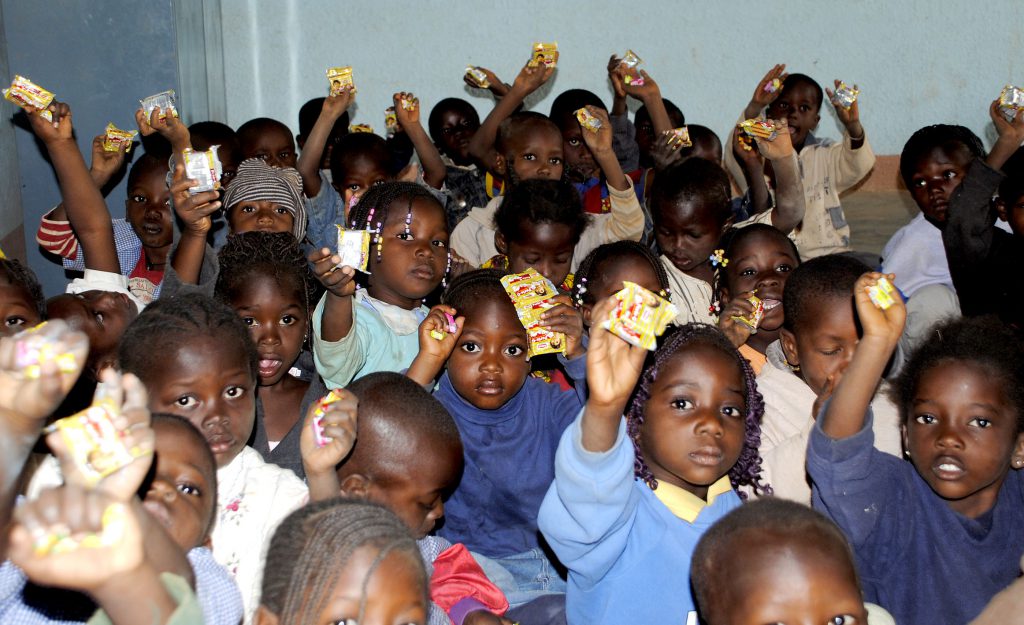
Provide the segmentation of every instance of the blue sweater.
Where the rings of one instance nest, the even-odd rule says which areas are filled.
[[[842,529],[851,542],[867,601],[877,603],[889,611],[900,625],[947,623],[957,625],[967,623],[980,613],[990,599],[1019,576],[1020,557],[1024,549],[1024,484],[1019,471],[1010,470],[992,510],[976,520],[954,513],[918,474],[912,463],[875,450],[873,444],[872,418],[869,412],[864,429],[847,439],[832,440],[816,425],[811,434],[807,458],[807,470],[813,482],[814,507],[829,515]]]
[[[541,502],[554,477],[554,456],[562,433],[584,404],[586,357],[579,357],[571,361],[562,360],[567,373],[576,383],[576,391],[566,391],[530,376],[523,387],[508,403],[496,410],[479,410],[457,394],[446,371],[434,395],[452,415],[459,429],[464,448],[465,467],[460,483],[445,506],[445,520],[439,534],[453,543],[463,543],[472,551],[494,558],[506,557],[539,548],[537,517]]]
[[[592,625],[632,623],[675,625],[696,622],[689,581],[690,561],[699,538],[715,522],[741,504],[738,496],[731,490],[717,497],[690,523],[674,515],[644,482],[634,477],[634,451],[623,420],[615,443],[609,451],[598,453],[588,452],[582,448],[580,418],[564,432],[556,457],[555,480],[541,506],[539,522],[541,530],[558,557],[569,569],[567,600],[567,622]]]

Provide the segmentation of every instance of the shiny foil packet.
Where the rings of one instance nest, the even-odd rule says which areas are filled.
[[[581,127],[586,130],[591,132],[596,133],[603,127],[603,124],[599,118],[593,115],[585,108],[581,108],[575,111],[576,118],[579,122]]]
[[[188,149],[184,150],[184,155],[186,174],[187,178],[200,182],[197,186],[189,188],[189,192],[193,194],[220,189],[220,181],[222,174],[222,165],[216,152],[220,145],[215,145],[205,152]]]
[[[389,136],[393,135],[398,131],[399,127],[395,110],[396,109],[392,106],[385,109],[385,125],[386,131]]]
[[[341,94],[344,90],[349,89],[354,93],[356,92],[352,72],[352,66],[346,66],[342,67],[333,67],[326,70],[327,78],[329,82],[329,95],[334,96]]]
[[[120,151],[129,152],[131,148],[132,142],[137,133],[136,131],[127,131],[119,129],[112,123],[107,124],[103,141],[103,150],[109,152],[116,152]]]
[[[365,230],[347,229],[341,225],[337,225],[338,232],[337,245],[337,253],[341,260],[336,267],[348,266],[362,272],[367,273],[371,235],[369,231]]]
[[[57,431],[61,436],[73,461],[90,484],[94,484],[104,477],[126,466],[143,454],[139,449],[128,449],[121,432],[114,427],[113,420],[120,415],[120,408],[112,399],[110,390],[104,391],[102,382],[97,388],[97,392],[92,405],[80,412],[57,421],[47,428],[47,432]]]
[[[844,82],[840,82],[834,93],[832,100],[835,105],[845,109],[849,109],[857,99],[860,92],[858,88],[849,86]]]
[[[552,68],[556,67],[559,56],[557,42],[551,43],[535,43],[533,46],[530,64],[533,68],[541,65]]]
[[[315,410],[311,426],[313,431],[315,443],[318,447],[322,447],[333,440],[333,438],[325,435],[324,432],[323,419],[326,415],[328,407],[332,404],[342,399],[344,395],[341,389],[333,389],[324,397],[320,399]]]
[[[773,121],[761,119],[749,119],[740,123],[739,127],[743,132],[752,137],[770,141],[775,139],[777,135],[777,130]]]
[[[547,310],[555,306],[550,300],[559,294],[554,284],[532,268],[522,273],[509,275],[501,278],[501,282],[514,305],[520,321],[527,330],[530,357],[548,353],[565,353],[565,334],[548,331],[540,322],[540,316]]]
[[[466,78],[476,86],[476,87],[485,89],[491,87],[486,73],[474,66],[467,66],[465,74]]]
[[[657,348],[657,339],[678,314],[677,308],[666,299],[632,282],[624,281],[624,288],[614,295],[617,301],[608,318],[599,325],[633,345],[652,351]]]
[[[767,93],[774,93],[780,90],[782,86],[782,82],[779,78],[775,78],[764,85],[763,91]]]
[[[879,278],[875,284],[867,288],[868,295],[874,305],[881,310],[886,310],[894,304],[897,296],[897,292],[895,288],[885,276]]]
[[[672,145],[677,145],[680,147],[689,147],[693,145],[689,135],[688,127],[684,126],[684,127],[667,130],[663,133],[666,137],[669,144]]]
[[[374,133],[374,129],[371,125],[362,123],[355,123],[349,125],[349,133]]]
[[[147,120],[151,119],[152,112],[158,107],[161,111],[158,119],[165,119],[168,111],[175,117],[180,117],[176,108],[175,92],[172,89],[141,99],[140,104]]]
[[[60,329],[45,322],[34,327],[23,331],[12,337],[15,341],[15,365],[24,377],[30,379],[38,379],[41,374],[42,365],[47,362],[55,362],[60,373],[73,373],[78,370],[78,364],[73,352],[59,351],[59,338]]]
[[[22,107],[33,107],[41,109],[39,115],[48,121],[52,121],[52,113],[47,109],[54,99],[54,94],[22,76],[16,74],[9,88],[3,90],[4,98]]]
[[[639,86],[644,84],[644,80],[636,69],[639,64],[643,63],[642,59],[630,48],[623,56],[622,60],[619,65],[625,68],[623,79],[625,83],[635,86]]]
[[[1006,85],[1000,94],[997,106],[1007,121],[1012,122],[1019,110],[1024,109],[1024,90],[1011,85]]]

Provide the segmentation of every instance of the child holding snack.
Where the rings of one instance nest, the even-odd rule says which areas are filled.
[[[490,579],[502,589],[513,608],[546,594],[565,592],[554,563],[541,547],[536,518],[542,498],[553,478],[554,454],[559,435],[579,410],[585,397],[583,346],[578,314],[562,298],[540,318],[548,330],[565,333],[565,354],[558,357],[576,388],[567,392],[530,375],[527,332],[501,282],[504,271],[480,270],[460,275],[445,292],[441,306],[435,307],[420,328],[420,352],[407,373],[416,383],[432,385],[436,375],[445,367],[435,395],[454,417],[463,441],[465,466],[460,483],[447,503],[442,536],[454,543],[463,543],[473,552]],[[528,453],[531,461],[523,463],[523,453]],[[430,332],[443,332],[439,341]]]
[[[572,296],[575,307],[580,310],[585,328],[591,328],[594,305],[624,288],[623,281],[630,281],[666,299],[670,298],[669,280],[664,266],[647,246],[635,241],[619,241],[598,246],[582,260],[574,277]]]
[[[30,268],[15,259],[0,258],[0,336],[8,336],[37,325],[46,319],[46,303],[40,283]]]
[[[589,395],[585,408],[562,435],[555,459],[555,478],[540,509],[539,525],[549,544],[569,570],[567,613],[569,623],[604,623],[641,622],[651,624],[693,622],[695,610],[688,583],[689,561],[698,538],[711,524],[741,504],[735,488],[743,485],[770,492],[760,479],[758,448],[762,407],[750,367],[721,333],[707,326],[692,324],[662,338],[651,365],[644,369],[647,350],[629,344],[603,329],[591,331],[587,360]],[[607,319],[616,303],[612,297],[597,304],[591,319]]]
[[[445,186],[449,196],[449,226],[452,230],[463,220],[472,207],[486,205],[493,195],[501,195],[501,185],[487,169],[479,166],[470,154],[470,141],[480,126],[480,120],[475,108],[468,102],[459,98],[445,98],[437,103],[431,111],[428,121],[429,135],[445,161],[446,169]]]
[[[815,505],[837,523],[851,541],[867,599],[889,610],[900,624],[945,622],[964,623],[978,615],[993,596],[1019,577],[1024,540],[1017,529],[1024,520],[1024,482],[1019,469],[1024,465],[1022,348],[1018,336],[992,320],[956,320],[939,325],[905,365],[895,383],[894,400],[899,407],[908,462],[877,451],[873,444],[871,400],[902,332],[906,308],[898,296],[884,309],[872,302],[882,274],[868,272],[857,281],[853,293],[864,334],[848,368],[820,413],[808,446],[807,469],[813,483]]]
[[[258,376],[258,354],[247,329],[235,310],[200,294],[184,294],[158,301],[127,330],[119,355],[122,370],[136,374],[150,392],[149,405],[152,411],[179,415],[191,421],[204,435],[217,461],[218,512],[211,536],[215,559],[232,573],[242,593],[248,621],[255,610],[263,564],[263,548],[285,514],[306,502],[308,490],[292,472],[265,462],[257,452],[245,444],[253,434],[255,389]]]

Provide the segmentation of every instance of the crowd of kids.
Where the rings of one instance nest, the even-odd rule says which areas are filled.
[[[632,52],[607,62],[612,104],[582,88],[561,90],[549,111],[528,110],[532,94],[557,82],[557,52],[541,45],[508,85],[488,68],[470,68],[465,82],[494,105],[481,121],[476,104],[451,96],[426,109],[411,92],[394,93],[385,135],[349,120],[356,95],[350,68],[332,68],[330,93],[302,106],[296,136],[283,121],[258,117],[234,129],[217,120],[196,120],[169,101],[134,112],[141,144],[131,151],[99,134],[88,165],[75,140],[71,103],[21,96],[22,115],[54,168],[63,201],[41,218],[37,242],[72,277],[64,293],[48,298],[24,261],[0,257],[0,623],[457,625],[766,624],[845,625],[1007,623],[1019,618],[1024,525],[1024,282],[1013,268],[1024,263],[1024,94],[1015,91],[988,106],[997,138],[991,151],[966,127],[938,123],[913,132],[900,156],[900,174],[921,214],[893,235],[881,259],[853,250],[840,195],[867,177],[875,162],[855,87],[773,67],[757,82],[736,126],[720,134],[688,121]],[[668,328],[647,344],[623,320],[630,293],[639,293],[638,315],[664,313]],[[104,195],[126,174],[125,218],[113,218]],[[526,274],[544,303],[528,308],[513,285]],[[816,136],[823,114],[839,123],[837,140]]]

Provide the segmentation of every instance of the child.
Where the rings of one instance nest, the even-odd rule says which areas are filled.
[[[1015,333],[990,320],[958,320],[939,325],[908,361],[895,384],[894,398],[900,409],[904,444],[910,463],[876,451],[873,446],[871,399],[902,332],[905,308],[899,298],[885,311],[874,306],[867,293],[882,275],[870,272],[859,279],[853,291],[864,335],[847,370],[818,419],[808,446],[807,469],[813,482],[815,507],[832,517],[851,541],[867,599],[889,610],[900,624],[946,622],[965,623],[978,615],[990,599],[1019,576],[1019,558],[1024,549],[1024,540],[1018,530],[1024,520],[1024,486],[1019,469],[1024,465],[1024,396],[1024,351]]]
[[[218,255],[220,270],[215,291],[217,297],[235,310],[248,328],[259,355],[259,380],[257,389],[255,431],[251,445],[268,462],[293,471],[300,479],[304,479],[299,443],[302,415],[311,404],[326,394],[327,390],[319,376],[314,371],[311,376],[304,376],[295,365],[305,350],[309,329],[310,302],[314,300],[314,287],[317,283],[295,238],[287,233],[248,232],[231,236]]]
[[[655,132],[652,116],[646,105],[641,105],[635,112],[633,121],[636,131],[636,142],[639,148],[639,166],[645,169],[652,169],[655,165],[652,153],[655,145],[660,139],[660,135]],[[685,116],[679,107],[670,100],[662,98],[661,101],[669,120],[668,128],[679,128],[685,125]],[[690,125],[690,131],[691,141],[694,137],[694,126]],[[618,82],[622,82],[620,76]]]
[[[850,546],[840,530],[823,516],[805,506],[783,500],[770,498],[742,506],[727,515],[702,536],[695,550],[691,568],[691,579],[703,622],[709,625],[739,625],[748,623],[825,624],[893,624],[892,618],[877,606],[864,602]]]
[[[453,230],[474,206],[485,206],[492,197],[501,193],[500,181],[496,181],[490,172],[478,166],[470,153],[470,141],[480,127],[479,117],[474,107],[468,102],[459,98],[445,98],[437,103],[431,111],[428,121],[429,134],[446,164],[445,186],[451,199],[449,203],[449,226]]]
[[[562,435],[555,461],[555,478],[540,509],[539,525],[550,546],[569,570],[567,613],[569,623],[605,624],[628,622],[653,624],[692,622],[694,607],[688,584],[689,561],[698,537],[713,523],[741,503],[733,488],[745,484],[760,492],[771,492],[760,480],[757,450],[762,406],[749,365],[718,330],[693,323],[662,339],[651,366],[642,369],[648,350],[630,345],[602,329],[591,332],[587,361],[589,396],[585,408]],[[608,318],[615,300],[606,298],[595,307],[593,319]]]
[[[326,101],[326,97],[317,97],[309,100],[300,108],[298,121],[299,125],[299,132],[295,138],[301,157],[301,151],[305,149],[306,144],[318,119]],[[346,111],[335,123],[329,133],[323,149],[320,165],[320,173],[326,183],[331,184],[330,157],[334,147],[348,132],[350,121],[349,115]]]
[[[765,474],[773,485],[775,495],[806,504],[810,503],[811,493],[806,471],[806,451],[820,397],[827,396],[844,375],[861,339],[851,294],[855,281],[870,268],[854,258],[843,255],[831,255],[806,262],[793,270],[782,294],[783,319],[778,341],[768,346],[766,353],[767,361],[758,376],[758,386],[764,398],[765,410],[760,451]],[[901,452],[896,406],[881,392],[871,404],[876,416],[874,427],[878,450],[898,457]]]
[[[283,168],[295,168],[297,161],[295,144],[290,131],[287,126],[276,120],[264,117],[250,120],[238,128],[236,133],[240,150],[240,156],[242,161],[253,158],[258,158],[272,167]]]
[[[763,112],[769,119],[786,119],[793,146],[798,154],[806,206],[805,214],[799,228],[792,235],[803,259],[850,250],[850,231],[839,201],[839,194],[853,186],[867,175],[873,167],[875,159],[859,117],[859,100],[848,109],[836,104],[833,91],[826,90],[835,110],[836,116],[845,129],[841,143],[823,142],[811,134],[818,124],[824,95],[819,84],[805,74],[784,74],[785,65],[776,65],[758,84],[741,120],[759,116]],[[726,152],[727,165],[738,181],[742,179],[731,150]],[[766,87],[777,79],[783,82],[781,89],[766,91]]]
[[[1021,281],[1005,270],[1019,266],[1024,256],[1024,246],[1021,238],[1024,234],[1024,151],[1018,149],[1024,137],[1024,117],[1019,112],[1012,123],[1006,121],[994,103],[991,118],[999,133],[999,138],[986,160],[976,159],[967,174],[959,191],[952,194],[942,235],[952,279],[964,314],[968,316],[996,313],[1007,323],[1019,328],[1024,327],[1024,317]],[[997,189],[999,196],[995,203],[995,213],[1010,226],[1011,235],[996,226],[996,216],[990,208],[992,192]],[[1000,182],[1002,168],[1007,174]]]
[[[16,259],[2,258],[0,262],[0,336],[8,336],[37,325],[46,319],[46,303],[41,286],[31,269]]]
[[[353,209],[350,224],[352,228],[372,231],[372,239],[364,288],[356,289],[355,268],[338,266],[342,259],[325,248],[309,257],[317,277],[327,290],[313,313],[314,356],[317,368],[329,388],[345,387],[354,379],[375,371],[399,371],[410,366],[418,348],[417,330],[427,311],[421,302],[443,282],[449,267],[447,224],[443,208],[429,191],[414,183],[389,182],[372,188]]]
[[[251,436],[255,414],[254,399],[259,357],[248,331],[238,315],[228,307],[200,294],[186,294],[159,300],[127,330],[119,353],[121,369],[136,374],[150,392],[149,403],[151,411],[175,414],[190,420],[204,435],[217,461],[218,516],[211,535],[215,559],[232,573],[241,591],[248,620],[254,611],[263,564],[263,550],[275,527],[288,512],[306,502],[307,489],[292,472],[264,462],[259,453],[245,445]]]
[[[311,497],[314,501],[342,496],[366,500],[383,505],[396,514],[416,538],[430,578],[431,600],[429,622],[434,623],[497,623],[501,620],[491,612],[504,613],[509,606],[500,590],[489,581],[463,545],[453,545],[444,539],[429,535],[444,512],[443,500],[457,484],[463,467],[463,450],[455,422],[440,403],[407,377],[392,372],[378,372],[362,377],[347,388],[342,400],[331,405],[323,418],[324,434],[333,440],[321,447],[314,441],[312,412],[303,431],[303,457],[309,479]],[[358,441],[354,436],[358,420]]]
[[[618,241],[599,246],[584,258],[575,274],[572,294],[574,306],[580,310],[585,327],[591,328],[594,305],[624,288],[623,281],[630,281],[666,298],[671,298],[668,277],[664,266],[646,245],[632,241]]]
[[[240,160],[240,150],[236,132],[230,127],[223,123],[212,121],[195,122],[187,128],[192,149],[198,151],[207,151],[216,145],[216,150],[222,169],[220,180],[221,187],[220,192],[221,196],[236,176]],[[224,244],[228,234],[228,229],[224,214],[219,211],[212,216],[213,221],[208,237],[213,247],[219,250]]]
[[[428,579],[415,542],[404,525],[390,512],[378,505],[341,499],[333,499],[310,504],[290,514],[274,534],[267,555],[267,563],[255,625],[271,625],[301,623],[350,623],[426,625],[428,610]]]
[[[541,501],[553,477],[554,455],[558,438],[583,404],[585,382],[581,324],[573,329],[573,308],[563,304],[546,311],[542,319],[552,331],[566,332],[566,353],[559,359],[577,388],[567,392],[530,375],[527,333],[500,281],[503,271],[477,270],[457,277],[420,328],[420,353],[407,374],[419,384],[432,384],[437,372],[446,367],[434,396],[448,409],[458,426],[464,447],[465,468],[460,482],[448,502],[442,536],[452,542],[465,544],[473,553],[490,579],[502,589],[513,608],[546,594],[564,592],[564,584],[549,556],[542,550],[536,520]],[[444,314],[457,315],[455,332],[451,332]],[[441,342],[431,337],[430,331],[448,332]]]

